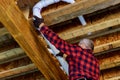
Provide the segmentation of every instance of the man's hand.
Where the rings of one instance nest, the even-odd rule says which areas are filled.
[[[40,18],[36,16],[34,16],[33,19],[34,26],[38,29],[40,27],[44,26],[44,19]]]

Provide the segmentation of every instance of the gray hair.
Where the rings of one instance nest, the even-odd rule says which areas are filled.
[[[84,44],[87,49],[95,50],[94,49],[94,42],[92,40],[85,38],[83,39],[81,39],[79,43],[80,44]]]

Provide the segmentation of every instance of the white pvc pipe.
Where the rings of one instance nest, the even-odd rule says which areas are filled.
[[[38,16],[36,17],[42,18],[41,14],[40,13],[43,7],[47,7],[49,5],[62,1],[73,4],[74,3],[76,2],[73,0],[42,0],[38,2],[33,8],[33,16]],[[66,60],[62,59],[64,58],[62,57],[57,56],[56,58],[57,58],[61,65],[63,69],[66,73],[68,76],[68,62],[67,64]],[[59,53],[59,50],[55,48],[55,46],[50,43],[45,37],[42,33],[41,33],[47,43],[51,49],[51,50],[48,49],[54,56]]]
[[[43,7],[47,7],[49,5],[59,2],[61,0],[42,0],[40,1],[36,4],[35,5],[33,8],[33,15],[38,17],[41,18],[42,18],[41,14],[40,13]]]
[[[63,57],[57,56],[55,55],[58,54],[60,52],[55,46],[48,41],[42,33],[41,33],[48,45],[49,45],[50,49],[47,50],[51,53],[57,58],[61,65],[63,70],[65,71],[67,75],[69,74],[68,69],[68,63],[67,62]]]
[[[60,2],[61,1],[62,1],[73,4],[74,3],[76,2],[73,0],[42,0],[40,1],[36,4],[35,5],[33,8],[33,16],[38,16],[36,17],[42,18],[41,14],[40,13],[43,7],[47,7],[49,5]]]
[[[85,26],[87,24],[83,16],[78,16],[79,19],[82,25]]]

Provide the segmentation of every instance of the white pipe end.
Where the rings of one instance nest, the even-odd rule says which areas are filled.
[[[75,0],[62,0],[62,1],[73,4],[74,2],[75,4]]]

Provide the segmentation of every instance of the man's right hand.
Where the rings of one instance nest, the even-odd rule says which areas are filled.
[[[33,21],[34,25],[37,29],[43,26],[44,26],[44,19],[40,18],[36,16],[33,16]]]

